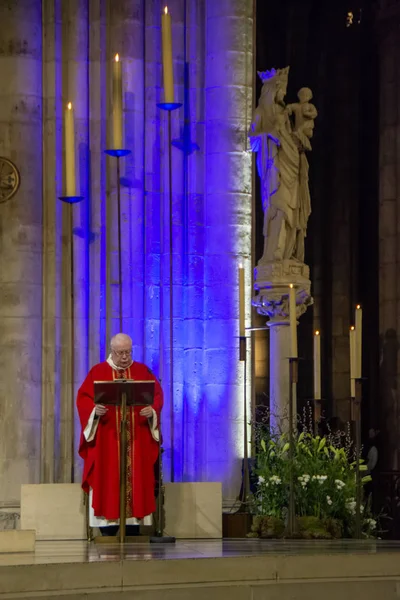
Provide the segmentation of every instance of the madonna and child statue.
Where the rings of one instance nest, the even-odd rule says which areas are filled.
[[[309,268],[304,264],[305,256],[305,241],[308,221],[311,211],[311,203],[309,185],[309,165],[306,152],[311,151],[311,143],[317,111],[312,101],[312,91],[306,87],[299,90],[297,103],[285,104],[289,72],[288,67],[258,73],[263,83],[262,90],[249,133],[249,138],[252,151],[257,154],[257,166],[261,184],[261,197],[264,215],[263,231],[264,239],[263,254],[257,266],[255,288],[257,293],[253,301],[259,313],[278,320],[288,316],[287,297],[287,284],[294,283],[297,290],[297,308],[299,317],[312,301],[310,293]]]
[[[264,249],[262,262],[272,262],[291,259],[304,263],[304,243],[311,206],[308,179],[309,168],[306,152],[311,150],[311,143],[317,111],[312,102],[312,91],[303,87],[298,93],[298,102],[293,104],[285,104],[289,72],[289,68],[258,73],[263,83],[261,94],[254,116],[249,135],[252,150],[257,153],[257,165],[261,183],[261,191],[264,214]]]

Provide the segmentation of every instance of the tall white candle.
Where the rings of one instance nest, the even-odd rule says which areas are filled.
[[[119,55],[116,53],[113,63],[113,91],[112,114],[113,132],[112,130],[113,140],[113,149],[123,149],[123,123],[122,114],[123,116],[122,107],[123,102],[122,89],[122,64]]]
[[[321,337],[319,331],[315,331],[314,338],[314,400],[321,400]]]
[[[290,327],[291,349],[291,358],[297,358],[298,354],[297,343],[297,325],[296,302],[296,291],[294,285],[290,283],[289,290],[289,317]]]
[[[356,340],[355,345],[356,358],[355,369],[355,378],[362,378],[362,310],[361,305],[357,305],[355,313],[355,336]]]
[[[72,103],[69,102],[65,110],[64,120],[65,128],[65,176],[66,180],[65,189],[65,195],[71,197],[76,196],[76,181],[75,158],[75,128],[74,113]]]
[[[350,349],[350,375],[351,397],[354,398],[355,396],[355,385],[356,363],[356,331],[354,326],[352,326],[349,333]]]
[[[240,265],[238,270],[239,290],[239,333],[240,337],[245,337],[245,298],[244,275],[244,269],[242,265]]]
[[[162,15],[161,23],[162,27],[162,48],[163,70],[164,94],[164,103],[174,103],[174,81],[173,70],[172,47],[171,16],[168,11],[168,7],[166,6]]]

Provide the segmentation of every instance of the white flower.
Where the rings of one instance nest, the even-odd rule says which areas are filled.
[[[312,478],[315,481],[319,481],[317,482],[321,485],[328,479],[328,475],[313,475]]]
[[[375,519],[369,518],[370,519],[366,519],[365,522],[368,526],[369,524],[370,529],[373,530],[376,528],[377,523]]]
[[[281,484],[281,478],[275,475],[274,475],[270,477],[269,480],[271,483],[271,485],[277,485]]]
[[[312,480],[318,481],[318,482],[321,486],[326,480],[327,479],[327,475],[313,475],[312,478]]]
[[[333,502],[332,501],[330,496],[328,494],[326,497],[328,505],[332,505]]]
[[[298,480],[303,488],[304,489],[307,485],[310,480],[310,475],[306,474],[304,474],[300,476],[299,475]]]
[[[354,498],[351,498],[346,501],[346,507],[349,512],[354,515],[356,511],[356,502]]]
[[[344,487],[345,487],[345,483],[343,481],[336,479],[335,482],[337,489],[340,490]]]
[[[263,476],[259,476],[258,481],[259,484],[265,483],[265,478]]]

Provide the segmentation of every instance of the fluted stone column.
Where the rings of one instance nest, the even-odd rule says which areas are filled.
[[[247,133],[251,117],[252,95],[252,32],[253,2],[249,0],[206,0],[205,121],[206,125],[205,194],[204,306],[205,310],[204,353],[205,358],[204,391],[207,404],[204,417],[207,440],[205,451],[205,476],[208,481],[222,481],[225,501],[237,496],[240,486],[241,462],[243,455],[244,402],[243,391],[244,379],[243,364],[238,361],[238,266],[242,261],[247,273],[246,290],[250,290],[251,266],[251,155],[248,151]],[[246,298],[247,316],[250,310],[250,293]],[[251,394],[247,393],[248,408]]]
[[[0,364],[0,503],[19,504],[21,482],[38,482],[40,474],[41,403],[42,283],[42,5],[41,0],[0,2],[0,68],[2,84],[0,90],[0,155],[9,158],[17,165],[21,175],[21,188],[10,201],[0,205],[0,319],[1,341]]]

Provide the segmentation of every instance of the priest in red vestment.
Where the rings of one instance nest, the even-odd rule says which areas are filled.
[[[153,405],[144,407],[128,407],[127,487],[127,525],[151,524],[152,514],[155,510],[155,489],[154,466],[158,458],[159,444],[159,434],[158,425],[163,402],[162,389],[157,379],[145,365],[132,360],[132,339],[124,334],[118,334],[111,339],[109,358],[105,362],[93,366],[78,392],[77,404],[82,430],[79,449],[79,453],[84,462],[82,489],[90,495],[90,527],[100,527],[102,534],[116,534],[119,522],[119,434],[121,415],[120,407],[108,406],[94,404],[94,381],[111,381],[117,379],[146,380],[155,381],[155,393]],[[128,535],[134,532],[129,526]]]

